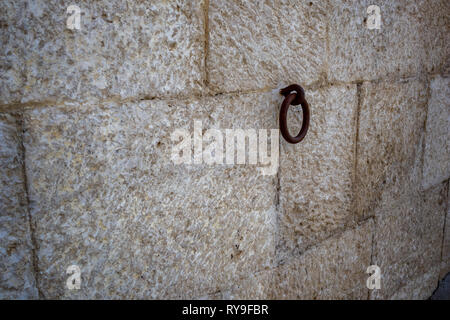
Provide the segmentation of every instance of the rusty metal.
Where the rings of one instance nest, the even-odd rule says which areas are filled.
[[[309,126],[310,119],[310,115],[309,106],[305,98],[305,94],[303,88],[296,84],[292,84],[287,87],[280,90],[280,94],[284,95],[285,98],[281,106],[280,113],[279,121],[280,129],[282,135],[287,142],[294,144],[298,143],[303,140],[307,133]],[[294,137],[290,135],[287,124],[287,113],[290,105],[297,105],[300,104],[302,108],[303,113],[303,117],[302,126],[299,133]]]

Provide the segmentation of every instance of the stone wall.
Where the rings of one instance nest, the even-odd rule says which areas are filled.
[[[449,167],[450,71],[450,2],[445,0],[309,1],[280,0],[251,2],[222,0],[124,1],[119,0],[75,1],[81,11],[81,30],[66,28],[67,9],[74,1],[4,0],[0,6],[0,172],[0,298],[79,299],[229,298],[238,299],[383,299],[428,298],[450,269]],[[171,133],[179,127],[193,130],[194,120],[201,120],[203,128],[278,129],[278,111],[283,98],[277,91],[291,82],[303,85],[311,110],[311,125],[305,140],[293,146],[279,139],[279,166],[275,175],[260,175],[255,165],[175,165],[171,160]],[[68,266],[77,264],[81,270],[81,290],[69,290],[66,285]],[[366,285],[368,265],[381,267],[381,290],[369,290]],[[367,29],[367,7],[373,3],[381,8],[381,29]],[[291,130],[300,128],[301,108],[290,108]]]

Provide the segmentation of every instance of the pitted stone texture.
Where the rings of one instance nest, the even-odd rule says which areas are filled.
[[[0,103],[58,100],[66,98],[79,101],[114,96],[126,97],[149,96],[187,95],[200,92],[204,78],[203,64],[204,58],[204,17],[202,1],[172,1],[132,2],[119,0],[105,1],[79,1],[75,3],[81,10],[81,30],[70,30],[65,26],[69,15],[67,9],[74,1],[58,1],[11,1],[2,1],[1,19],[3,30],[0,37],[2,60],[0,66]]]
[[[407,284],[394,294],[390,299],[393,300],[425,300],[431,297],[434,291],[437,287],[439,279],[438,280],[439,268],[435,266],[430,271],[423,275],[414,279],[410,279]]]
[[[359,121],[359,130],[357,146],[357,161],[356,184],[357,210],[358,216],[365,217],[373,215],[373,210],[381,203],[387,203],[393,194],[398,197],[411,189],[419,189],[421,178],[422,147],[424,126],[426,114],[427,89],[426,84],[416,80],[402,82],[364,83],[361,88],[361,103]]]
[[[441,184],[422,193],[410,191],[405,196],[397,197],[393,194],[387,199],[375,211],[376,226],[374,254],[374,263],[381,268],[382,277],[380,290],[374,290],[371,298],[380,299],[388,299],[402,287],[408,285],[409,281],[436,269],[436,282],[439,275],[439,268],[434,268],[440,265],[443,231],[447,198],[447,184]]]
[[[301,256],[292,260],[277,268],[274,276],[273,293],[272,299],[367,299],[368,293],[366,282],[368,276],[365,272],[370,263],[373,234],[373,221],[369,220],[358,227],[346,231],[338,237],[330,239],[307,251]]]
[[[418,13],[419,25],[419,31],[424,40],[425,54],[425,61],[424,63],[427,71],[431,73],[448,73],[448,69],[450,61],[450,2],[446,0],[439,0],[423,1],[417,0],[419,9]]]
[[[303,84],[310,84],[323,78],[325,74],[326,40],[326,13],[328,5],[326,1],[294,1],[290,0],[258,2],[217,0],[210,0],[209,11],[209,52],[207,62],[210,85],[213,91],[225,92],[255,89],[278,86],[280,82],[299,82]]]
[[[274,272],[273,268],[252,274],[247,275],[243,278],[236,280],[231,284],[229,289],[201,296],[197,299],[204,300],[259,300],[272,299],[272,288],[274,284],[273,280]]]
[[[272,266],[275,247],[275,176],[259,176],[256,166],[246,165],[174,165],[170,159],[173,145],[170,136],[175,129],[186,128],[192,133],[193,120],[203,120],[203,128],[226,125],[242,128],[270,128],[276,121],[279,94],[270,92],[240,96],[224,96],[184,102],[168,102],[155,100],[120,104],[50,106],[25,112],[25,144],[30,191],[30,203],[39,249],[37,253],[43,295],[47,298],[191,298],[229,288],[230,283],[247,275]],[[79,265],[82,273],[82,288],[78,292],[65,290],[66,268],[73,264]]]
[[[21,147],[21,136],[19,119],[9,114],[0,114],[0,239],[0,299],[30,299],[37,298],[37,292],[33,270],[33,260],[30,227],[27,207],[23,167],[23,153]]]
[[[274,270],[272,269],[270,270],[265,270],[261,272],[254,274],[250,275],[246,278],[234,283],[234,285],[229,295],[224,295],[223,299],[250,300],[260,300],[273,299],[272,291],[274,285]]]
[[[426,126],[426,132],[424,158],[423,173],[423,186],[425,189],[443,181],[450,177],[450,116],[450,78],[444,78],[438,76],[431,81],[431,97],[428,106],[428,110]]]
[[[305,139],[301,143],[292,145],[281,139],[280,196],[280,205],[281,209],[279,221],[280,236],[279,243],[279,258],[284,259],[283,254],[295,251],[303,251],[308,247],[328,237],[344,227],[353,219],[352,208],[353,195],[352,184],[354,163],[355,159],[354,144],[356,133],[357,90],[356,85],[330,87],[316,91],[306,91],[306,98],[310,106],[311,117],[309,129]],[[300,128],[301,108],[298,106],[289,108],[288,118],[293,120],[288,123],[291,134],[296,134]]]
[[[391,0],[381,0],[376,2],[365,0],[356,2],[343,0],[329,2],[332,6],[329,17],[330,23],[329,31],[330,43],[328,62],[329,67],[328,78],[333,81],[348,81],[380,79],[387,76],[410,76],[426,70],[430,72],[440,71],[449,57],[449,3],[445,0],[427,1]],[[374,4],[380,7],[381,23],[381,28],[371,30],[367,28],[366,21],[368,17],[367,8]]]

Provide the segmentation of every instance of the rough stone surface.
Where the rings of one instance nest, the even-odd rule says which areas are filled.
[[[411,190],[399,198],[393,194],[375,210],[375,234],[374,263],[380,267],[382,276],[381,289],[374,291],[372,297],[376,299],[388,299],[402,287],[412,288],[411,280],[426,274],[434,270],[435,274],[427,276],[436,280],[435,285],[436,287],[440,269],[435,267],[440,265],[443,232],[447,198],[447,184],[441,184],[422,193]]]
[[[289,144],[282,138],[280,160],[280,188],[279,249],[280,259],[284,258],[283,254],[293,251],[303,251],[308,247],[328,237],[346,225],[352,218],[352,203],[353,197],[352,184],[355,155],[354,148],[357,104],[356,85],[343,85],[330,87],[314,91],[308,91],[306,97],[311,109],[311,117],[309,130],[305,139],[299,144]],[[301,127],[300,123],[302,118],[300,107],[290,107],[288,117],[293,120],[288,123],[291,134],[296,134]]]
[[[419,32],[423,38],[425,51],[424,64],[426,71],[433,73],[439,72],[449,74],[450,60],[450,2],[445,0],[433,0],[424,2],[424,1],[417,0],[419,9],[418,15],[419,23],[418,25],[420,29]]]
[[[433,72],[441,70],[449,57],[449,31],[450,25],[448,13],[450,9],[449,2],[445,0],[425,1],[416,0],[412,1],[406,0],[380,0],[375,3],[369,0],[355,2],[353,1],[341,0],[337,1],[331,1],[329,34],[328,78],[333,81],[347,81],[380,79],[387,76],[409,76],[426,71]],[[366,22],[368,15],[366,11],[369,6],[374,4],[380,7],[381,23],[381,29],[367,29]]]
[[[358,215],[363,217],[372,216],[374,208],[381,203],[387,203],[385,198],[392,199],[392,195],[398,197],[407,190],[419,188],[421,179],[422,143],[426,112],[426,84],[416,79],[403,82],[396,82],[364,83],[361,87],[359,126],[357,149],[356,190]]]
[[[360,226],[346,231],[339,237],[326,240],[319,245],[307,251],[301,256],[292,260],[277,268],[274,277],[272,298],[277,299],[368,299],[368,290],[366,286],[366,280],[369,275],[365,273],[367,268],[370,264],[373,233],[373,221],[369,220]]]
[[[374,224],[372,219],[354,228],[350,229],[341,234],[327,240],[308,250],[302,255],[291,259],[285,263],[274,268],[249,275],[237,281],[227,290],[200,297],[200,299],[367,299],[368,293],[366,282],[368,276],[365,272],[370,263]]]
[[[202,300],[210,299],[217,300],[252,300],[273,299],[272,292],[274,284],[274,269],[270,269],[247,275],[244,277],[233,282],[228,289],[199,297]]]
[[[290,0],[257,2],[217,0],[210,0],[209,13],[209,52],[207,60],[207,64],[209,75],[209,83],[213,91],[228,92],[277,86],[282,82],[299,82],[303,84],[310,84],[324,77],[326,68],[325,62],[326,56],[326,15],[328,4],[324,1],[294,1]]]
[[[30,227],[28,212],[26,206],[26,196],[23,169],[23,155],[21,147],[21,136],[19,119],[14,116],[6,114],[0,114],[0,210],[0,299],[28,299],[37,298],[37,292],[33,270],[33,260]]]
[[[450,78],[444,78],[438,76],[431,81],[431,97],[428,106],[424,157],[423,174],[423,186],[425,189],[443,181],[450,177],[450,97]]]
[[[192,298],[226,289],[235,280],[273,265],[274,248],[276,176],[260,176],[255,165],[211,166],[203,165],[174,165],[170,159],[172,145],[170,134],[177,128],[192,128],[194,119],[204,120],[203,127],[271,128],[276,121],[277,92],[263,94],[250,94],[239,97],[225,96],[182,102],[148,101],[120,104],[50,106],[26,111],[24,116],[26,132],[24,139],[30,188],[30,205],[39,247],[37,255],[41,275],[40,286],[46,298]],[[65,290],[66,268],[73,264],[79,265],[82,272],[82,289],[76,293]]]
[[[394,294],[390,299],[393,300],[423,300],[427,299],[431,297],[438,284],[438,280],[439,268],[435,266],[430,271],[423,275],[415,279],[409,280],[407,284]]]
[[[449,147],[450,4],[449,0],[309,1],[176,0],[136,1],[3,0],[0,11],[0,299],[54,298],[59,299],[368,299],[426,299],[450,270]],[[305,140],[293,146],[278,136],[269,153],[279,155],[271,175],[262,175],[261,153],[256,164],[248,164],[252,141],[246,151],[246,164],[173,163],[174,131],[185,128],[191,137],[198,122],[203,124],[199,134],[206,135],[209,129],[219,129],[224,139],[228,129],[277,129],[281,96],[277,90],[291,82],[303,85],[311,108],[311,126]],[[381,290],[369,290],[366,286],[368,265],[381,266]],[[67,290],[67,268],[74,264],[81,268],[81,290]],[[381,7],[381,30],[369,30],[366,25],[369,4]],[[299,131],[302,117],[300,106],[289,108],[288,123],[292,135]],[[67,29],[68,6],[79,5],[81,30]],[[212,142],[205,140],[202,147],[209,148]]]
[[[0,103],[58,100],[65,98],[80,100],[89,100],[114,96],[122,97],[184,95],[200,92],[204,78],[204,14],[202,1],[172,1],[132,2],[119,0],[107,1],[76,1],[81,10],[81,30],[71,30],[66,27],[66,20],[70,15],[66,10],[74,1],[47,1],[39,0],[17,1],[8,0],[2,2],[0,17],[2,28],[0,39]]]

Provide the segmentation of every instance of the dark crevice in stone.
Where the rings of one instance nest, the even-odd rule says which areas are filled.
[[[26,209],[28,216],[28,220],[30,231],[32,259],[32,266],[35,279],[35,283],[37,290],[39,299],[45,298],[40,288],[40,281],[38,265],[38,260],[37,253],[38,247],[36,237],[36,233],[35,227],[32,220],[31,213],[29,193],[29,188],[27,175],[26,168],[26,161],[24,141],[24,133],[25,133],[23,121],[23,113],[21,113],[18,121],[20,133],[20,148],[22,159],[22,169],[24,188],[26,204]]]

